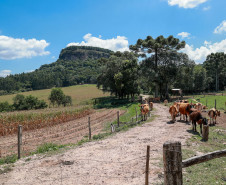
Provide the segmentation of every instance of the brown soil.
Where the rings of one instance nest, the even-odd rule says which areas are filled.
[[[42,144],[47,143],[54,143],[61,144],[76,143],[82,139],[86,136],[88,136],[88,117],[90,117],[91,125],[92,135],[98,134],[103,128],[104,124],[111,121],[115,119],[117,115],[117,109],[108,110],[110,109],[102,111],[97,111],[93,113],[88,116],[65,123],[60,123],[54,126],[28,131],[23,131],[22,138],[22,146],[23,156],[34,150]],[[17,134],[12,135],[0,137],[0,155],[3,157],[12,154],[17,153]],[[124,113],[124,111],[120,111],[120,115]]]
[[[150,184],[156,184],[163,181],[162,156],[162,151],[163,143],[169,140],[180,141],[184,145],[187,138],[188,138],[192,135],[190,132],[191,126],[182,121],[178,121],[174,123],[170,123],[170,115],[168,112],[168,107],[158,104],[154,104],[155,111],[154,114],[159,115],[155,120],[133,128],[126,132],[118,133],[104,140],[90,142],[83,145],[56,155],[50,156],[39,155],[30,157],[29,161],[25,158],[16,162],[11,172],[0,175],[1,184],[32,184],[37,185],[42,184],[47,185],[51,184],[58,185],[58,184],[77,185],[104,185],[108,184],[113,185],[122,185],[126,184],[131,185],[137,185],[144,184],[145,178],[146,151],[147,145],[150,145]],[[67,141],[73,142],[76,140],[70,139],[70,135],[63,135],[59,138],[63,141],[67,137]],[[85,117],[83,121],[88,120]],[[115,115],[114,111],[111,115]]]

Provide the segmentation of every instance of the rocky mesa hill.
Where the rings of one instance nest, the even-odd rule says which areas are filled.
[[[62,87],[74,85],[83,83],[94,84],[96,83],[96,80],[99,73],[100,65],[98,62],[98,59],[103,58],[108,58],[112,52],[111,50],[96,47],[86,46],[70,46],[62,50],[57,61],[50,64],[43,65],[38,69],[32,72],[28,73],[24,73],[13,75],[8,76],[5,78],[0,78],[0,95],[12,93],[16,92],[25,91],[44,89],[55,87]]]

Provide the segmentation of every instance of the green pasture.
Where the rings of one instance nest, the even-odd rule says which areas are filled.
[[[191,100],[194,104],[195,103],[194,99],[195,100],[202,103],[204,105],[208,105],[206,106],[210,109],[215,107],[215,99],[216,101],[216,107],[217,109],[226,110],[225,104],[226,100],[226,95],[216,95],[218,96],[210,95],[195,95],[193,99],[193,96],[189,98],[189,102],[191,102]]]
[[[202,184],[226,184],[226,168],[225,170],[226,162],[226,157],[222,157],[220,158],[214,159],[209,161],[198,164],[185,168],[184,167],[183,174],[183,183],[187,185]],[[226,135],[226,129],[221,127],[219,127],[213,126],[215,127],[210,127],[209,139],[207,142],[203,142],[201,137],[198,132],[194,133],[192,134],[194,134],[191,138],[187,140],[187,146],[183,147],[182,148],[182,156],[183,160],[192,157],[196,155],[206,154],[206,153],[225,149]]]
[[[74,105],[78,105],[91,99],[101,97],[107,96],[111,95],[108,93],[104,93],[95,86],[97,85],[91,85],[85,84],[87,85],[79,85],[67,87],[63,87],[62,89],[65,95],[68,95],[72,97],[72,102]],[[44,89],[46,90],[41,90],[31,91],[19,93],[17,94],[22,94],[26,96],[31,95],[43,100],[47,102],[48,102],[48,98],[50,94],[51,90],[52,89]],[[14,96],[15,98],[16,94],[11,94],[13,95],[8,95],[0,96],[0,102],[8,101],[11,105],[13,102],[13,98]]]

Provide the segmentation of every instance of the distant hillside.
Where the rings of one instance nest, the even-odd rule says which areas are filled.
[[[95,84],[97,76],[99,72],[100,66],[98,63],[98,59],[103,57],[108,58],[112,51],[105,49],[96,47],[84,46],[70,46],[62,50],[57,61],[50,64],[46,64],[35,70],[34,72],[11,75],[5,78],[0,77],[0,95],[12,93],[17,92],[21,92],[33,90],[48,89],[54,87],[64,87],[78,84],[82,83],[91,84]]]

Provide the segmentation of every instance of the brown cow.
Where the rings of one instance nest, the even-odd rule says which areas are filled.
[[[177,106],[176,105],[172,105],[171,107],[170,105],[169,112],[171,114],[172,122],[175,122],[176,120],[176,116],[178,112]]]
[[[194,107],[196,109],[201,112],[202,110],[202,104],[200,103],[196,103]]]
[[[153,98],[154,102],[159,102],[160,104],[160,97],[155,98],[154,99]]]
[[[218,115],[220,118],[220,111],[219,111],[214,108],[213,108],[209,110],[208,114],[210,118],[210,123],[211,125],[211,121],[212,119],[212,124],[216,124],[216,119]],[[215,123],[214,121],[215,118]]]
[[[168,100],[166,100],[168,99],[164,100],[164,105],[166,106],[168,104]]]
[[[153,102],[151,102],[149,103],[150,109],[151,112],[153,109]]]
[[[200,126],[200,132],[202,135],[202,125],[206,125],[208,124],[208,120],[205,118],[203,118],[200,112],[194,109],[193,108],[193,113],[192,111],[190,115],[190,119],[192,122],[192,130],[196,132],[196,121]]]
[[[189,116],[191,108],[191,105],[188,103],[180,103],[179,105],[180,119],[181,121],[181,115],[185,116],[186,118],[186,123],[187,121],[187,116]]]
[[[147,120],[147,116],[149,112],[149,105],[147,104],[140,104],[142,105],[138,105],[141,107],[140,112],[141,110],[142,121],[143,121]]]

